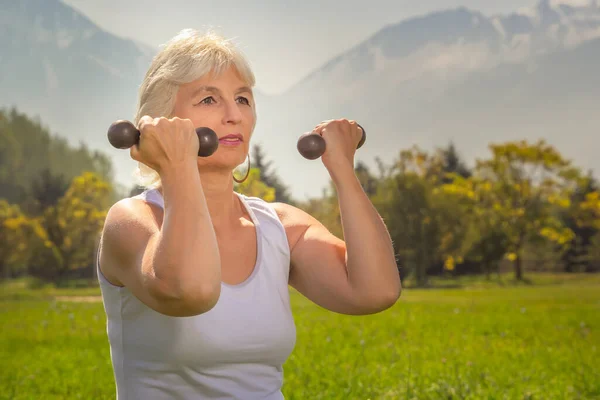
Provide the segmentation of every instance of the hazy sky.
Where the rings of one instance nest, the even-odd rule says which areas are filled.
[[[62,0],[67,4],[81,11],[102,28],[120,36],[131,38],[157,47],[184,28],[204,29],[211,26],[227,37],[234,37],[248,56],[254,68],[257,79],[257,88],[266,93],[280,93],[309,73],[336,55],[363,41],[386,25],[436,10],[465,6],[488,15],[513,12],[520,8],[534,6],[538,0],[344,0],[331,1],[323,0],[222,0],[218,1],[184,0]]]

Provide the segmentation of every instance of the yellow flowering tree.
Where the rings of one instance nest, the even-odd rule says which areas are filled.
[[[476,263],[489,279],[492,270],[498,270],[499,263],[504,257],[508,250],[507,237],[505,232],[508,222],[504,220],[494,205],[495,198],[489,194],[492,192],[492,183],[477,176],[466,178],[452,173],[450,182],[441,186],[438,190],[452,196],[461,211],[462,222],[466,228],[461,245],[455,248],[456,253],[451,255],[452,259],[467,260]]]
[[[15,273],[25,269],[28,261],[30,247],[28,238],[31,226],[31,222],[21,210],[18,205],[8,203],[5,199],[0,199],[0,279],[8,277]]]
[[[570,196],[581,178],[578,170],[572,167],[569,161],[564,159],[555,148],[541,140],[535,143],[525,141],[511,142],[490,145],[492,158],[478,161],[473,176],[468,179],[457,179],[445,186],[445,190],[461,194],[465,205],[469,208],[476,221],[477,231],[486,234],[492,233],[499,236],[506,247],[505,256],[514,263],[515,278],[519,280],[523,279],[522,259],[525,245],[542,239],[567,249],[573,237],[573,232],[563,224],[556,211],[570,207]]]
[[[579,212],[576,218],[577,224],[580,226],[587,226],[595,228],[600,230],[600,194],[597,190],[589,193],[585,196],[585,200],[581,203]]]
[[[72,180],[64,196],[59,199],[56,205],[47,207],[39,218],[35,221],[41,229],[36,229],[37,237],[41,244],[35,253],[35,257],[31,262],[30,271],[34,275],[47,280],[60,281],[69,271],[87,267],[94,262],[95,245],[102,228],[107,211],[110,205],[111,186],[98,175],[91,172],[85,172]]]
[[[273,202],[275,199],[275,189],[265,184],[261,179],[260,174],[260,170],[257,168],[251,168],[251,169],[247,178],[243,183],[236,184],[235,190],[239,193],[251,197],[257,197],[262,199],[268,202]]]

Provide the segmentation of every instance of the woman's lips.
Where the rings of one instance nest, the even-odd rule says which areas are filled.
[[[219,139],[219,143],[220,145],[229,146],[236,146],[241,144],[243,140],[242,135],[236,134],[229,134]]]

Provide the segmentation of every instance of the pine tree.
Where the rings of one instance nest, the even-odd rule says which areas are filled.
[[[469,178],[472,174],[471,172],[459,155],[453,142],[450,142],[448,146],[440,151],[443,157],[443,168],[442,173],[445,174],[451,173],[455,173],[465,178]],[[444,183],[449,183],[453,180],[443,176],[442,181]]]
[[[263,148],[260,144],[254,144],[251,159],[252,167],[259,169],[261,179],[266,185],[275,189],[275,201],[284,203],[293,204],[294,202],[289,193],[289,188],[284,184],[282,182],[280,178],[274,170],[272,170],[272,161],[267,161]]]

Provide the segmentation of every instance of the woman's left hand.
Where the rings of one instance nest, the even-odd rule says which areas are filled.
[[[312,133],[317,133],[321,135],[325,141],[326,145],[326,151],[321,157],[322,161],[331,175],[341,169],[354,169],[354,155],[363,133],[362,130],[354,120],[342,119],[336,119],[322,122],[313,129]]]

